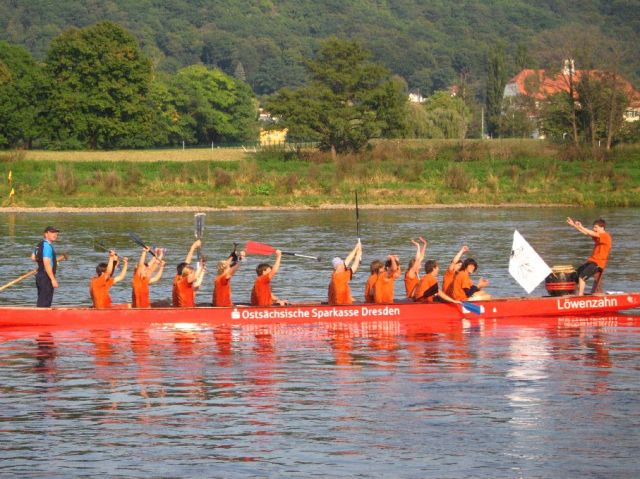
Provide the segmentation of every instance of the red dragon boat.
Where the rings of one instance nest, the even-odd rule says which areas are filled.
[[[121,328],[159,324],[200,323],[214,325],[253,324],[298,324],[322,322],[346,322],[388,320],[437,323],[463,319],[529,318],[555,317],[602,314],[640,308],[640,292],[581,296],[518,298],[507,298],[473,303],[478,306],[481,312],[471,312],[461,305],[440,303],[431,304],[409,303],[379,304],[358,304],[347,306],[333,306],[322,304],[301,304],[278,307],[252,307],[248,306],[179,308],[165,307],[142,309],[124,307],[108,309],[96,309],[88,307],[62,307],[44,308],[13,306],[0,307],[0,330],[14,329],[27,327],[31,329],[115,328]]]

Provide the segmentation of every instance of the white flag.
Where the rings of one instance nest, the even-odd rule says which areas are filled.
[[[516,230],[514,233],[513,243],[509,265],[509,272],[518,283],[530,294],[542,280],[544,280],[552,271],[544,261],[528,243],[520,233]]]

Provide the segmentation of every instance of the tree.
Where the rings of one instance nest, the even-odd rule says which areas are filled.
[[[604,72],[594,72],[589,75],[583,75],[576,87],[577,96],[582,107],[579,113],[582,127],[586,138],[590,141],[592,148],[598,147],[602,140],[606,140],[606,149],[610,148],[612,140],[619,131],[623,122],[623,115],[629,101],[625,92],[620,84],[616,73]]]
[[[631,64],[637,56],[636,49],[607,36],[595,25],[588,26],[573,24],[547,32],[537,41],[538,53],[554,77],[557,75],[558,66],[564,65],[562,76],[566,89],[564,97],[567,106],[560,108],[559,100],[563,97],[555,98],[552,107],[548,108],[554,115],[553,119],[542,118],[546,124],[553,123],[560,117],[555,114],[562,110],[569,120],[571,128],[570,133],[575,146],[582,141],[589,142],[592,147],[597,147],[604,138],[607,149],[611,147],[614,138],[621,128],[625,106],[628,101],[625,85],[620,73],[621,67]]]
[[[503,109],[499,126],[499,132],[501,137],[514,137],[527,138],[531,137],[536,128],[536,121],[534,120],[536,113],[535,101],[530,97],[523,95],[505,98],[503,105]]]
[[[46,59],[46,70],[51,80],[48,121],[51,127],[51,140],[54,146],[86,148],[108,148],[145,146],[149,140],[144,138],[143,132],[150,117],[149,104],[146,100],[151,82],[151,66],[149,60],[143,56],[135,39],[121,27],[109,22],[102,22],[83,29],[71,28],[53,40]]]
[[[282,89],[267,100],[266,107],[273,115],[280,117],[282,125],[289,129],[290,137],[297,138],[308,135],[306,139],[317,139],[320,143],[320,148],[337,152],[358,151],[372,138],[379,137],[385,133],[396,135],[404,128],[407,100],[401,83],[393,79],[386,68],[369,60],[369,54],[358,43],[331,37],[322,43],[316,57],[306,63],[311,80],[307,85],[296,90]]]
[[[252,93],[248,85],[224,73],[218,69],[209,69],[202,65],[193,65],[178,71],[171,83],[171,89],[178,118],[177,125],[186,135],[186,141],[202,143],[243,141],[257,138],[257,128],[256,124],[257,110]]]
[[[465,136],[467,127],[466,120],[470,115],[470,111],[462,99],[457,96],[453,96],[447,91],[438,91],[428,98],[424,104],[424,108],[427,114],[428,129],[427,138],[459,139]]]
[[[499,132],[499,127],[502,110],[502,100],[507,78],[504,55],[503,51],[499,50],[492,53],[488,59],[488,66],[486,94],[487,128],[489,135],[496,136]]]
[[[41,134],[42,123],[40,118],[43,108],[43,90],[45,82],[41,69],[25,49],[0,40],[0,147],[14,147],[18,146],[31,147],[32,141]]]

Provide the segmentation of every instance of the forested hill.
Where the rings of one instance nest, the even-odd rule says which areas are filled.
[[[640,2],[636,0],[490,0],[201,0],[0,0],[0,38],[14,44],[24,45],[36,58],[42,59],[52,39],[71,26],[84,27],[102,20],[110,20],[125,27],[135,35],[158,70],[173,71],[188,64],[205,63],[247,80],[257,94],[270,93],[283,86],[302,83],[305,75],[299,59],[309,57],[315,50],[319,39],[334,35],[357,40],[373,53],[374,59],[382,62],[408,82],[410,88],[419,88],[424,93],[449,86],[463,71],[473,80],[481,81],[485,76],[487,54],[503,48],[509,75],[522,66],[535,67],[541,60],[535,49],[549,38],[561,38],[568,27],[578,31],[589,28],[619,43],[621,48],[637,48],[640,30]],[[637,85],[640,77],[640,57],[636,54],[622,65],[622,72]]]

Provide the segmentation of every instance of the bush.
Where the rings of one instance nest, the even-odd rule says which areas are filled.
[[[471,176],[467,173],[466,169],[458,165],[450,165],[445,174],[445,183],[447,187],[456,191],[463,192],[468,192],[472,184],[472,180]]]
[[[57,164],[55,172],[55,181],[58,188],[60,192],[66,195],[72,194],[76,192],[78,187],[78,183],[75,176],[73,168],[71,168],[63,164]]]

